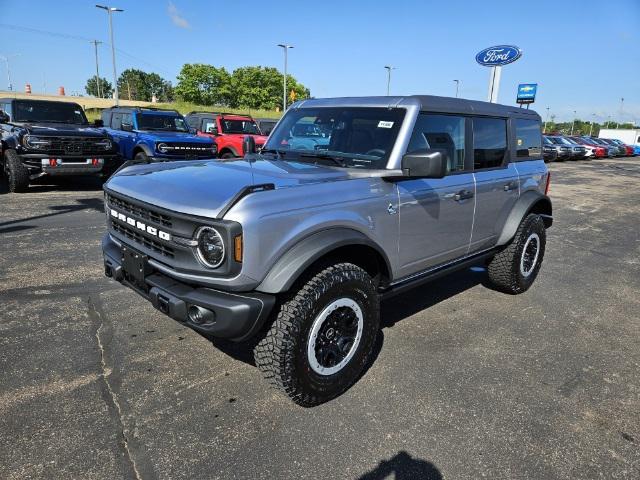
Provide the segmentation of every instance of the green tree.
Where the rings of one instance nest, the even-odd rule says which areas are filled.
[[[174,92],[170,82],[164,79],[156,73],[149,73],[136,69],[127,69],[121,73],[118,82],[119,96],[124,99],[144,101],[151,101],[155,94],[159,101],[164,102],[173,100]]]
[[[99,77],[97,82],[96,79],[96,75],[88,79],[85,86],[85,90],[87,94],[97,97],[106,98],[111,98],[113,90],[112,84],[103,77]],[[98,86],[100,87],[98,91]]]
[[[231,76],[224,67],[218,68],[211,65],[201,64],[184,64],[177,78],[178,82],[175,88],[175,95],[185,101],[206,105],[213,105],[230,106],[231,88]]]
[[[282,108],[283,82],[283,75],[274,67],[248,66],[235,69],[231,78],[232,89],[231,106],[238,108],[263,109],[269,109]],[[301,84],[291,75],[287,75],[287,100],[289,104],[292,96],[297,100],[308,98],[310,94],[309,90]]]

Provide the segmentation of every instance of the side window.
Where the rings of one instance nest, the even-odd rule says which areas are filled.
[[[130,113],[123,113],[122,116],[121,125],[124,124],[133,125],[132,114]]]
[[[123,114],[121,113],[113,113],[111,121],[111,128],[119,130],[121,127]]]
[[[101,114],[101,118],[105,127],[110,127],[111,125],[111,120],[112,112],[107,110],[103,110]]]
[[[201,131],[209,133],[212,133],[217,127],[215,119],[204,119],[202,123],[202,127]]]
[[[500,167],[503,163],[507,150],[507,135],[506,120],[502,119],[488,118],[473,118],[474,169],[476,170]]]
[[[408,146],[407,153],[412,153],[427,149],[440,149],[446,151],[448,158],[448,172],[452,172],[464,170],[465,152],[465,118],[460,116],[429,114],[420,114],[417,120]]]
[[[0,104],[0,109],[3,110],[12,120],[12,113],[11,104],[9,101],[8,103]]]
[[[531,157],[540,157],[541,153],[541,141],[542,137],[541,132],[540,123],[536,120],[515,119],[516,145],[518,159],[523,159],[525,160]]]

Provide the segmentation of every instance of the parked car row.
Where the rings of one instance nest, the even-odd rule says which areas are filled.
[[[185,117],[175,110],[116,106],[103,110],[100,119],[90,124],[81,106],[77,103],[13,98],[0,98],[1,170],[8,180],[10,192],[25,191],[30,183],[43,176],[97,175],[106,179],[126,161],[146,162],[214,158],[229,159],[244,156],[243,140],[249,136],[260,149],[268,137],[261,128],[270,132],[277,120],[263,119],[258,123],[249,115],[209,112],[192,112]]]
[[[625,145],[621,140],[597,138],[585,136],[543,135],[543,155],[546,162],[554,161],[577,160],[600,158],[608,158],[628,156],[634,156],[638,154],[632,145]]]

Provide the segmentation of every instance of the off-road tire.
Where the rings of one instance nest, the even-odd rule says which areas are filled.
[[[226,160],[235,158],[235,155],[231,152],[228,151],[224,153],[220,156],[221,159],[225,159]]]
[[[268,381],[298,404],[306,408],[326,402],[340,395],[356,382],[369,362],[379,329],[380,317],[380,302],[376,287],[370,276],[358,266],[347,262],[319,267],[304,277],[280,303],[273,322],[254,348],[254,357],[256,364]],[[362,335],[352,357],[342,369],[331,375],[320,375],[311,368],[307,350],[314,321],[327,306],[341,297],[355,301],[362,311],[363,323]]]
[[[148,156],[144,151],[139,151],[134,157],[134,161],[137,162],[146,163],[149,161],[149,157]]]
[[[521,222],[510,244],[503,250],[494,256],[488,265],[488,274],[491,281],[498,290],[511,294],[517,294],[522,293],[529,289],[539,272],[544,257],[546,241],[546,232],[544,222],[538,214],[529,214]],[[538,253],[531,273],[526,276],[521,272],[521,262],[527,240],[534,235],[537,235]]]
[[[7,176],[9,191],[13,193],[25,192],[28,188],[29,184],[29,173],[27,168],[23,166],[17,153],[13,150],[10,149],[5,152],[5,168]]]

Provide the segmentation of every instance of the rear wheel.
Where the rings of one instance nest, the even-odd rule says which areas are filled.
[[[19,157],[14,150],[7,150],[5,153],[5,168],[8,180],[9,191],[17,193],[20,192],[24,192],[28,189],[29,183],[29,173],[27,168],[23,166]]]
[[[546,232],[543,220],[539,215],[529,214],[523,220],[509,246],[494,256],[488,266],[489,277],[493,284],[500,290],[507,293],[516,294],[526,291],[532,284],[537,276],[544,257],[546,242]]]
[[[320,268],[306,278],[290,296],[281,305],[274,322],[254,350],[256,364],[270,383],[290,397],[297,404],[308,407],[320,404],[338,396],[355,383],[363,371],[371,355],[379,327],[379,299],[374,282],[364,270],[353,264],[341,263]]]

